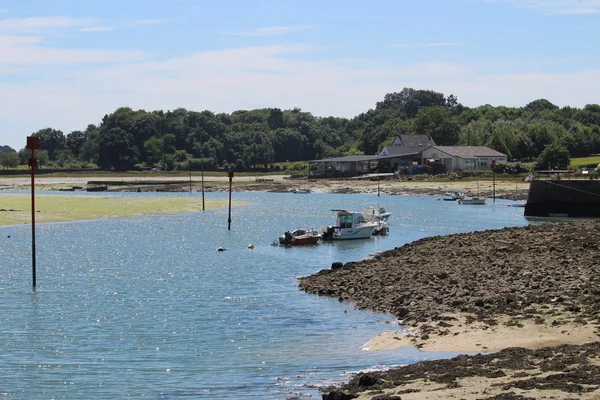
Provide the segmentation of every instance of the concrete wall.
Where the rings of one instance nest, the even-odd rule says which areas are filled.
[[[532,180],[530,186],[524,216],[545,217],[552,216],[548,214],[562,214],[572,217],[600,217],[600,181],[596,180]]]

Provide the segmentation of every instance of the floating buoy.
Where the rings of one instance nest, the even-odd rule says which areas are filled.
[[[439,196],[437,199],[439,202],[441,200]]]
[[[253,244],[249,244],[248,247],[248,249],[254,249],[254,245]]]
[[[218,249],[217,247],[217,251],[223,251],[227,250],[227,249],[223,247],[219,247]]]

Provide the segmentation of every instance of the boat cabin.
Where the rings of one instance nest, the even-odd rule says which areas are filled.
[[[354,227],[362,223],[366,223],[367,222],[362,213],[343,210],[333,210],[338,212],[336,226],[343,229],[349,229]]]

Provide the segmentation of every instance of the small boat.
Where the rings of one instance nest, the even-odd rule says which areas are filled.
[[[363,215],[367,221],[375,220],[377,221],[381,219],[387,222],[391,215],[391,212],[387,211],[385,208],[378,205],[371,205],[363,208]]]
[[[464,199],[464,195],[462,191],[463,190],[456,190],[452,195],[450,198],[446,197],[445,196],[444,201],[455,201]]]
[[[335,225],[322,228],[322,232],[321,235],[323,240],[338,240],[361,239],[365,239],[370,238],[375,230],[379,227],[379,223],[376,221],[367,221],[362,212],[355,212],[347,210],[331,210],[337,213],[336,218]]]
[[[279,237],[279,244],[287,246],[314,245],[318,243],[321,238],[321,234],[317,230],[313,229],[300,229],[300,228],[291,232],[287,230],[283,235]]]
[[[377,228],[373,231],[372,235],[375,236],[384,236],[389,234],[389,226],[386,220],[382,218],[380,218],[378,222],[378,224]]]
[[[311,193],[310,189],[295,189],[294,192],[296,194],[306,194]]]
[[[486,204],[485,197],[475,196],[471,198],[465,198],[458,200],[459,204],[472,205],[484,205]]]

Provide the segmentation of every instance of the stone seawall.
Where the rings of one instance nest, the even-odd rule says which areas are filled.
[[[530,182],[529,192],[525,209],[524,216],[534,217],[600,217],[600,181],[596,180],[535,180]]]

